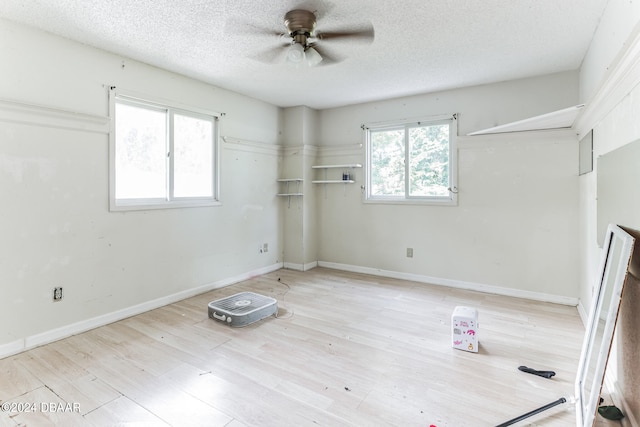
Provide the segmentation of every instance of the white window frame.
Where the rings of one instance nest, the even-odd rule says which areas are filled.
[[[457,195],[457,114],[450,114],[423,118],[371,123],[362,125],[365,142],[365,180],[364,203],[403,204],[444,205],[457,205],[458,200]],[[410,176],[406,165],[405,174],[405,194],[401,196],[383,196],[371,194],[372,187],[371,146],[370,135],[372,131],[381,131],[402,128],[406,129],[416,125],[435,125],[449,123],[449,184],[447,196],[408,196],[408,180]],[[407,145],[407,140],[405,137],[405,155],[408,155]]]
[[[109,99],[109,109],[111,120],[109,139],[109,185],[110,211],[117,211],[160,209],[213,206],[220,206],[220,164],[219,123],[220,113],[179,104],[127,91],[123,91],[111,88]],[[167,113],[167,157],[169,178],[167,184],[168,194],[166,198],[116,199],[116,156],[115,113],[116,103],[120,103]],[[173,120],[174,114],[182,115],[211,121],[213,125],[213,171],[211,179],[213,180],[213,197],[173,197],[173,157],[172,153],[173,143]]]

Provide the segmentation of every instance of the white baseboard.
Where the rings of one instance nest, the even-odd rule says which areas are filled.
[[[556,295],[535,292],[508,288],[470,282],[439,278],[415,274],[350,265],[331,262],[319,261],[318,266],[334,269],[386,277],[449,287],[477,291],[487,293],[514,297],[571,306],[577,306],[579,302],[578,298],[567,297]]]
[[[157,308],[216,289],[224,287],[283,268],[283,263],[277,263],[235,276],[159,298],[109,313],[98,316],[20,339],[15,341],[0,345],[0,359],[52,342],[139,314]]]
[[[0,359],[9,356],[22,352],[25,348],[25,339],[20,339],[11,342],[0,345]]]
[[[285,262],[283,264],[283,268],[298,271],[304,271],[303,269],[303,265],[301,264]]]
[[[292,270],[301,271],[307,271],[314,268],[318,266],[318,262],[314,260],[314,262],[302,264],[294,263],[290,263],[286,262],[283,264],[283,268]]]
[[[585,327],[585,329],[588,325],[589,314],[586,310],[584,305],[580,299],[577,305],[578,312],[580,316],[582,322]]]

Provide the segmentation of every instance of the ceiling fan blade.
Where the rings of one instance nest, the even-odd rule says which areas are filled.
[[[305,0],[297,3],[292,9],[301,9],[310,11],[314,13],[319,20],[330,14],[330,12],[334,9],[335,5],[325,0]]]
[[[323,60],[317,65],[321,66],[324,65],[328,65],[340,62],[344,60],[344,57],[330,53],[325,47],[319,47],[315,44],[311,46],[319,53]]]
[[[249,58],[257,61],[269,64],[276,63],[284,62],[287,50],[287,48],[291,44],[282,44],[284,45],[277,46],[249,56]]]
[[[373,27],[369,26],[368,28],[358,31],[317,31],[315,35],[319,40],[346,39],[357,41],[373,41],[375,35]]]
[[[281,37],[285,35],[284,31],[279,31],[248,21],[236,18],[232,18],[225,21],[224,32],[225,34],[242,36],[264,36],[264,35],[276,37]]]

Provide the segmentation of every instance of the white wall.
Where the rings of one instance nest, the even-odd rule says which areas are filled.
[[[576,302],[578,293],[577,199],[577,139],[572,131],[544,131],[476,137],[459,136],[459,205],[454,207],[362,204],[363,169],[355,169],[357,185],[337,186],[317,191],[320,223],[320,260],[332,266],[391,274],[445,284],[568,303]],[[321,162],[338,164],[351,162],[364,163],[362,123],[459,112],[459,135],[564,108],[578,103],[577,73],[562,73],[529,79],[321,111]],[[406,258],[407,247],[415,249],[413,258]]]
[[[640,13],[640,3],[629,0],[610,0],[607,5],[580,69],[580,97],[583,102],[589,102],[595,94],[604,80],[610,76],[613,66],[620,61],[628,48],[631,40],[639,31],[637,24]]]
[[[578,104],[578,72],[565,72],[555,74],[494,84],[476,86],[428,94],[412,96],[321,111],[321,120],[319,144],[323,146],[335,145],[346,146],[362,143],[360,124],[406,118],[430,116],[454,113],[459,114],[458,135],[466,135],[472,132],[528,118],[572,106]]]
[[[298,106],[284,109],[283,115],[285,119],[283,138],[284,147],[283,156],[282,178],[289,178],[303,179],[298,188],[305,195],[295,197],[283,198],[283,226],[284,262],[286,267],[304,271],[317,265],[317,213],[315,199],[313,195],[315,189],[311,183],[312,177],[312,166],[315,162],[319,120],[319,115],[318,111],[306,106]]]
[[[580,298],[586,312],[591,306],[593,285],[597,281],[596,274],[601,253],[597,243],[597,201],[598,157],[640,139],[640,61],[640,3],[629,1],[609,1],[580,72],[580,91],[582,99],[587,104],[577,121],[577,130],[581,136],[593,128],[594,135],[594,171],[579,178],[580,215],[579,237],[580,241]],[[626,415],[622,423],[626,426],[637,425],[640,421],[640,376],[637,372],[637,367],[640,362],[640,317],[637,310],[638,302],[638,281],[631,281],[627,285],[635,288],[624,291],[614,349],[607,368],[608,391],[613,394],[614,401]]]
[[[580,230],[581,252],[581,268],[580,297],[587,313],[591,306],[593,285],[598,282],[596,275],[601,255],[601,249],[597,243],[597,181],[598,175],[597,158],[615,149],[640,139],[640,127],[637,122],[640,115],[640,85],[636,85],[616,106],[613,110],[593,125],[594,133],[594,172],[581,177],[580,182],[581,212],[582,217]],[[638,287],[640,283],[636,280],[626,284],[636,289],[625,289],[616,333],[617,349],[611,357],[607,369],[609,380],[609,391],[614,393],[615,403],[622,408],[626,415],[625,426],[634,426],[633,420],[640,423],[640,376],[636,369],[640,361],[640,318],[637,307],[640,303]],[[638,230],[637,219],[634,224],[618,224],[624,226],[630,226]],[[640,65],[640,55],[636,59]],[[619,325],[626,325],[622,330]],[[640,75],[637,76],[640,84]]]
[[[245,275],[279,267],[281,260],[280,210],[275,195],[280,153],[278,144],[282,113],[277,107],[6,21],[0,21],[0,101],[0,151],[0,191],[3,201],[0,211],[0,285],[3,291],[0,314],[0,356],[106,321],[241,278]],[[109,213],[108,208],[108,152],[107,85],[226,114],[221,121],[222,148],[221,181],[222,206],[198,208]],[[64,286],[64,300],[52,303],[52,288]],[[259,253],[260,243],[269,243],[269,253]],[[21,103],[34,104],[53,108],[28,107]]]
[[[640,4],[636,2],[609,2],[580,71],[580,90],[582,101],[587,104],[577,122],[577,130],[580,135],[585,135],[589,130],[594,129],[594,144],[593,148],[594,172],[580,177],[580,236],[581,260],[580,297],[586,307],[590,306],[592,288],[600,254],[600,250],[597,244],[597,193],[597,161],[598,157],[640,138],[640,126],[638,122],[638,99],[637,78],[640,68],[637,64],[638,48],[637,40],[640,32]]]

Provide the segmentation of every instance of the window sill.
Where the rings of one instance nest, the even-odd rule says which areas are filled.
[[[362,203],[369,204],[380,204],[403,205],[414,205],[437,206],[458,206],[457,198],[442,198],[420,199],[402,199],[380,198],[372,198],[364,199]]]
[[[182,208],[203,207],[222,206],[221,202],[217,200],[207,199],[195,200],[185,200],[168,202],[164,200],[160,201],[130,200],[126,201],[111,201],[109,210],[112,212],[125,211],[133,211],[154,210],[165,209]]]

